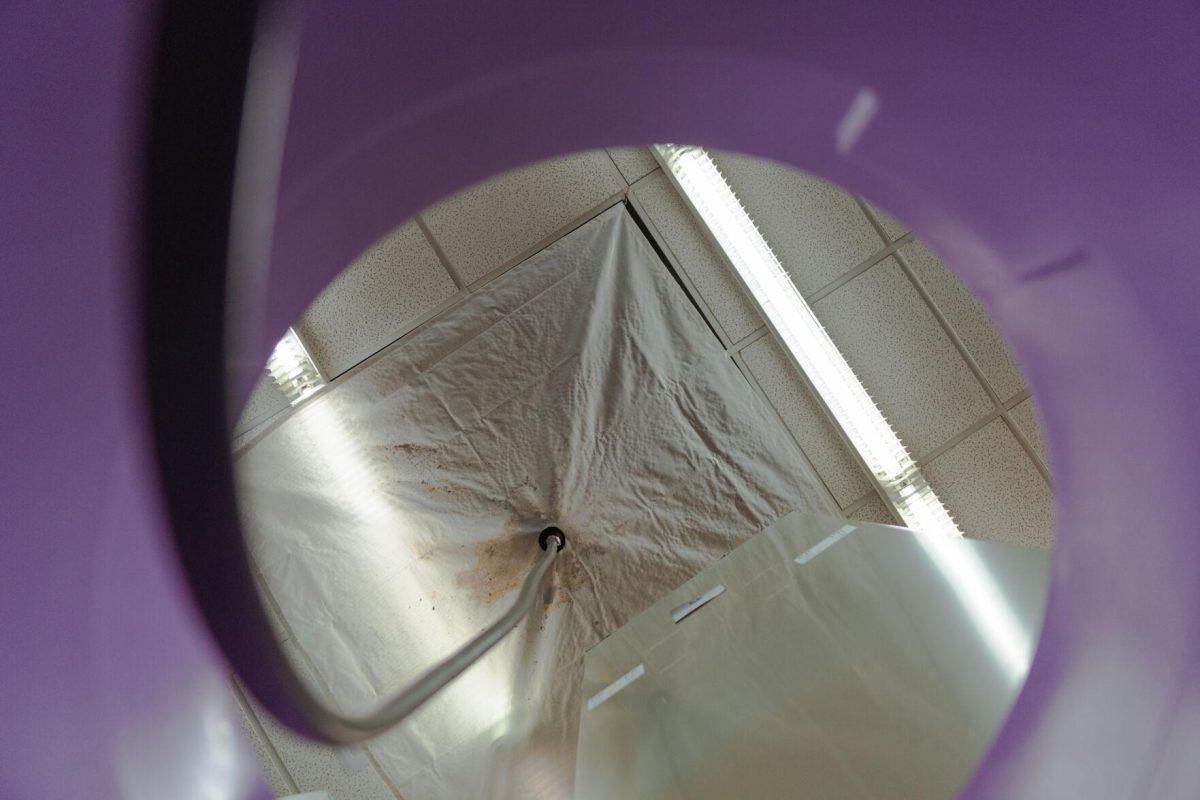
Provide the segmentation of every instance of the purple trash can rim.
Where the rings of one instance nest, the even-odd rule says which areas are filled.
[[[1050,285],[1062,277],[1076,287],[1081,266],[1091,269],[1091,293],[1083,299],[1094,308],[1083,308],[1062,324],[1096,328],[1106,311],[1113,326],[1138,332],[1143,338],[1129,347],[1129,352],[1146,357],[1143,371],[1124,369],[1135,378],[1144,378],[1146,386],[1140,397],[1165,409],[1177,390],[1147,370],[1161,366],[1151,349],[1164,345],[1169,326],[1148,324],[1138,303],[1168,311],[1160,300],[1147,292],[1137,293],[1114,260],[1117,254],[1099,249],[1070,250],[1062,259],[1016,271],[996,249],[995,231],[981,232],[981,208],[973,206],[961,213],[934,193],[922,195],[903,183],[911,177],[913,186],[920,186],[918,177],[897,169],[895,174],[872,173],[865,158],[854,163],[860,154],[847,158],[824,151],[815,151],[799,158],[794,150],[778,153],[780,160],[829,178],[876,199],[883,199],[887,208],[913,223],[928,241],[949,256],[949,261],[995,314],[1003,332],[1013,336],[1014,349],[1030,374],[1034,396],[1048,408],[1048,429],[1057,465],[1070,469],[1059,508],[1060,522],[1099,530],[1106,525],[1093,514],[1084,513],[1086,499],[1079,493],[1078,460],[1074,453],[1088,450],[1073,436],[1075,429],[1055,424],[1065,419],[1064,402],[1080,396],[1062,389],[1068,385],[1086,386],[1086,381],[1068,369],[1060,376],[1054,374],[1057,365],[1044,348],[1045,342],[1033,340],[1039,322],[1016,305],[1026,301],[1036,314],[1047,310],[1038,303],[1059,298],[1059,289]],[[1068,615],[1064,612],[1053,630],[1043,632],[1059,639],[1049,653],[1041,646],[1031,677],[1037,691],[1026,691],[1013,714],[1018,718],[1013,731],[1004,731],[983,767],[994,766],[986,781],[968,787],[968,796],[985,796],[1003,783],[1005,765],[1034,763],[1022,739],[1050,726],[1042,708],[1070,688],[1078,689],[1084,679],[1082,656],[1090,651],[1096,661],[1118,669],[1132,668],[1110,655],[1107,663],[1103,652],[1066,630]],[[315,277],[318,271],[305,276],[279,300],[271,298],[267,329],[256,347],[260,357],[270,337],[271,326],[293,317],[324,283]],[[529,153],[486,152],[481,160],[485,167],[468,166],[462,181],[447,180],[420,204],[424,205],[462,183],[533,159]],[[742,140],[726,131],[706,142],[759,155],[775,155],[778,143],[747,134]],[[1063,604],[1062,586],[1071,584],[1071,575],[1056,558],[1055,582],[1052,586],[1048,626],[1056,618],[1052,611]],[[265,671],[257,691],[265,692],[264,703],[287,719],[289,709],[286,694],[277,694],[278,705],[270,696],[275,684]],[[342,240],[354,240],[359,250],[387,226],[378,214],[370,222]],[[1096,571],[1111,568],[1108,557],[1088,557],[1082,545],[1072,541],[1072,567],[1088,563]],[[1174,589],[1164,602],[1177,608],[1179,600],[1195,596],[1195,586],[1175,577],[1165,583]],[[1173,665],[1161,674],[1173,676],[1175,696],[1185,696],[1185,673]],[[296,255],[297,242],[305,242],[304,236],[294,236],[275,252],[275,264],[288,255]],[[297,226],[304,216],[290,208],[277,227],[277,233]],[[1105,629],[1096,616],[1088,621],[1076,607],[1068,616],[1098,632]],[[1172,664],[1179,664],[1187,651],[1195,655],[1195,638],[1181,640],[1182,651],[1172,651]],[[1149,766],[1162,742],[1127,757],[1132,762],[1141,758]],[[328,261],[324,267],[326,279],[335,273],[349,251],[344,245],[338,261]],[[222,644],[239,669],[252,673],[263,665],[241,662]],[[577,142],[560,141],[561,148],[599,144],[580,135]],[[556,148],[542,144],[533,149],[539,157],[551,156]],[[480,100],[471,96],[457,98],[462,108],[470,108]],[[745,86],[747,75],[734,75],[728,82],[732,87]],[[1146,635],[1147,646],[1162,649],[1162,640]],[[363,180],[351,164],[347,181]],[[1156,438],[1154,446],[1166,454],[1171,447]],[[235,388],[242,397],[246,392],[243,375]],[[331,192],[334,202],[343,200],[344,190]],[[229,625],[228,620],[216,621],[215,633]],[[840,90],[837,94],[843,104],[853,96]],[[1125,518],[1114,515],[1113,525],[1125,524]],[[1176,421],[1170,418],[1164,425],[1169,431]],[[1143,775],[1153,775],[1152,767],[1145,766]],[[536,80],[547,77],[534,70]],[[244,627],[234,640],[249,632]],[[966,219],[974,219],[979,225],[967,224]],[[273,284],[278,288],[277,275],[272,275]],[[401,221],[393,216],[387,225]],[[722,60],[713,54],[713,64]],[[318,225],[314,236],[323,233]]]

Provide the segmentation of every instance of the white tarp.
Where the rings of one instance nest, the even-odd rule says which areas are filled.
[[[343,711],[365,711],[495,618],[510,601],[537,556],[536,533],[547,523],[559,524],[569,537],[544,603],[494,651],[401,726],[368,745],[381,770],[405,798],[564,798],[572,795],[583,653],[643,609],[778,517],[797,508],[836,514],[836,509],[775,415],[748,385],[622,207],[614,207],[488,285],[438,319],[361,365],[237,454],[244,518],[256,566],[323,689]]]

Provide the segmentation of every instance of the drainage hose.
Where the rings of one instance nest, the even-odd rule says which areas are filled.
[[[504,638],[528,613],[533,606],[541,585],[566,541],[564,533],[554,526],[541,531],[538,544],[544,552],[525,580],[515,601],[502,616],[452,654],[433,666],[403,690],[366,715],[353,717],[343,715],[331,709],[311,692],[293,670],[285,677],[296,692],[298,708],[327,740],[334,743],[349,744],[370,738],[391,728],[404,719],[457,677]]]

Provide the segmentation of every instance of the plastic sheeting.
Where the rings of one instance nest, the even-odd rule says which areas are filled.
[[[534,562],[537,530],[553,521],[570,537],[542,605],[498,647],[406,722],[368,745],[379,768],[404,798],[514,797],[563,798],[572,795],[584,652],[646,607],[780,516],[795,509],[837,513],[827,493],[774,414],[753,391],[622,207],[614,207],[489,284],[428,325],[356,368],[237,454],[239,488],[253,558],[295,644],[325,693],[344,711],[362,711],[407,682],[501,612]]]
[[[1024,683],[1040,631],[1047,592],[1050,556],[1047,551],[795,512],[783,518],[651,606],[586,654],[575,799],[725,800],[729,798],[852,798],[856,800],[946,800],[955,797],[986,751]],[[721,594],[676,624],[671,613],[676,604],[709,594],[718,586]]]

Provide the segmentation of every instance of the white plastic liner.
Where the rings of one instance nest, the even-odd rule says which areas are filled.
[[[1010,711],[1028,672],[1040,631],[1048,586],[1049,554],[1041,550],[800,513],[785,516],[654,604],[584,655],[583,695],[590,700],[580,719],[575,800],[626,798],[699,800],[820,798],[834,800],[950,800],[958,795]],[[677,624],[671,610],[713,586],[724,587],[720,596]]]
[[[784,513],[799,509],[837,513],[832,501],[777,418],[751,388],[622,207],[617,205],[488,285],[433,322],[356,368],[238,454],[237,466],[246,527],[262,582],[282,612],[295,654],[312,665],[321,689],[344,711],[364,710],[389,695],[490,621],[509,603],[535,559],[537,531],[551,522],[569,536],[543,604],[494,651],[397,729],[370,743],[369,749],[388,781],[404,798],[564,798],[572,796],[584,650]]]

